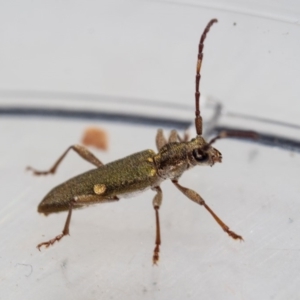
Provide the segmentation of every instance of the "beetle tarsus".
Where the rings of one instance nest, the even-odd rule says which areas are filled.
[[[159,245],[156,245],[156,246],[154,250],[153,261],[153,265],[158,265],[159,257]]]
[[[29,166],[26,169],[26,171],[31,171],[34,173],[32,174],[38,176],[43,175],[54,174],[54,171],[56,170],[51,169],[48,171],[38,171],[33,168]]]
[[[229,236],[236,240],[239,240],[244,241],[243,237],[230,230],[225,230],[225,232],[227,232]]]
[[[50,240],[46,242],[43,242],[37,245],[38,250],[41,251],[40,249],[43,245],[44,246],[47,248],[51,245],[53,245],[56,241],[60,241],[65,235],[68,235],[68,233],[61,233],[61,234]]]

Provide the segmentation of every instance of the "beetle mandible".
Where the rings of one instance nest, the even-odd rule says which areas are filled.
[[[91,163],[97,168],[72,178],[51,190],[44,198],[38,206],[38,212],[48,214],[63,211],[69,211],[62,233],[50,240],[36,245],[39,250],[43,246],[47,247],[60,240],[69,233],[70,222],[73,209],[91,204],[109,202],[116,202],[124,196],[129,196],[135,192],[150,189],[157,193],[153,199],[153,206],[155,211],[156,225],[156,236],[153,257],[153,265],[158,263],[161,240],[159,214],[159,209],[162,203],[162,192],[160,185],[164,180],[169,179],[189,199],[204,207],[227,234],[234,239],[242,240],[241,236],[230,230],[228,226],[215,214],[200,195],[194,191],[179,184],[178,180],[184,172],[195,166],[212,166],[217,162],[221,162],[223,155],[211,145],[218,139],[234,136],[254,138],[255,132],[235,132],[223,131],[207,143],[202,136],[202,118],[200,112],[200,91],[199,87],[201,66],[203,59],[203,49],[206,36],[211,27],[218,20],[212,19],[207,25],[202,34],[199,42],[195,86],[195,119],[196,137],[189,141],[187,135],[183,138],[173,129],[167,141],[163,134],[163,130],[159,129],[156,136],[157,154],[152,150],[145,150],[112,162],[105,165],[83,146],[75,145],[69,147],[56,162],[49,171],[38,171],[32,168],[28,167],[36,175],[54,174],[58,166],[71,149],[78,153],[82,158]]]

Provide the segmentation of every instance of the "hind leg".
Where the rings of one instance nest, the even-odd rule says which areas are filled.
[[[73,150],[81,156],[82,158],[91,163],[97,167],[101,167],[103,164],[100,160],[93,155],[88,149],[80,145],[73,145],[68,148],[59,158],[51,168],[47,171],[38,171],[32,168],[33,167],[28,167],[25,169],[33,171],[34,175],[42,175],[53,174],[55,173],[57,168],[62,161],[70,150],[72,149]]]
[[[79,206],[86,205],[94,203],[98,203],[111,202],[117,201],[119,200],[116,196],[108,199],[103,199],[101,196],[97,195],[83,195],[79,196],[75,196],[73,199],[70,200],[69,205],[69,209],[67,217],[62,233],[51,239],[49,241],[43,242],[37,245],[37,247],[40,251],[41,246],[49,247],[49,246],[54,244],[56,241],[60,241],[64,236],[69,235],[69,230],[72,213],[74,206],[79,205]]]

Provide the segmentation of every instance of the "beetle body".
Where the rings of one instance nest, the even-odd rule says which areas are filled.
[[[38,212],[46,214],[68,210],[69,206],[70,200],[81,195],[97,195],[94,203],[99,202],[105,202],[105,199],[109,200],[118,199],[131,196],[135,194],[160,185],[162,181],[169,179],[174,180],[179,178],[183,172],[197,164],[208,164],[212,165],[216,161],[221,161],[221,154],[215,149],[209,145],[201,162],[197,161],[196,150],[207,144],[202,137],[198,137],[188,142],[170,142],[162,146],[157,154],[152,150],[145,150],[107,164],[74,177],[52,189],[45,197],[38,207]],[[93,203],[89,198],[89,201],[77,201],[76,207],[82,207]]]
[[[157,173],[153,159],[155,155],[155,152],[151,150],[145,150],[107,164],[95,169],[91,170],[72,178],[51,190],[42,201],[38,207],[39,212],[47,214],[70,209],[69,208],[69,203],[71,199],[79,195],[100,195],[99,199],[112,199],[115,197],[123,197],[139,191],[141,192],[152,187],[153,185],[157,185],[161,180]]]
[[[202,65],[204,41],[210,28],[218,20],[212,19],[207,25],[201,36],[198,48],[195,87],[195,127],[197,134],[195,138],[189,141],[187,135],[182,139],[175,130],[171,131],[168,141],[164,137],[162,130],[158,130],[156,138],[157,154],[152,150],[142,151],[105,165],[89,151],[80,145],[73,145],[66,150],[49,171],[37,171],[29,167],[36,175],[42,175],[53,174],[70,149],[74,149],[82,158],[91,163],[97,168],[70,179],[50,191],[38,206],[38,212],[46,214],[68,210],[67,218],[62,233],[50,240],[39,244],[38,249],[42,246],[48,247],[68,235],[72,212],[73,208],[85,206],[91,204],[116,201],[123,197],[127,197],[150,188],[156,193],[153,199],[153,206],[155,211],[156,225],[156,237],[152,263],[157,264],[159,257],[159,249],[161,242],[159,216],[159,209],[162,203],[162,191],[159,185],[165,180],[170,179],[177,189],[194,202],[204,207],[212,216],[221,228],[232,238],[242,240],[241,236],[233,232],[210,208],[198,193],[179,184],[178,180],[184,172],[197,165],[213,165],[217,162],[221,162],[222,157],[220,152],[211,146],[218,139],[233,136],[247,138],[254,138],[258,136],[252,132],[232,132],[224,131],[207,143],[202,136],[202,118],[200,114],[200,70]]]

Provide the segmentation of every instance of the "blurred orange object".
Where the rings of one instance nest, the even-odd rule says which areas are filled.
[[[106,131],[102,129],[95,127],[88,127],[84,132],[81,142],[85,145],[88,146],[93,146],[99,149],[106,151],[108,148],[108,137]]]

